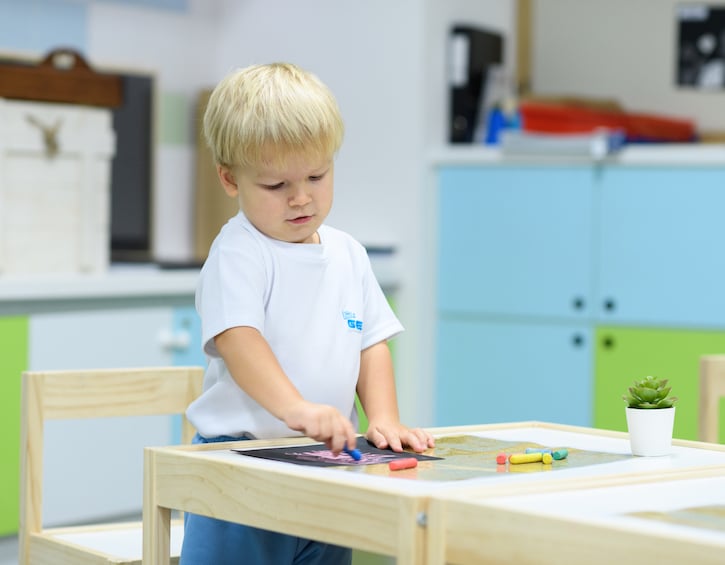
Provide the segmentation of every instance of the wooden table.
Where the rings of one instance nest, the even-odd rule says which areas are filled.
[[[491,463],[492,453],[471,453],[470,458],[457,456],[422,463],[414,470],[389,472],[384,464],[366,467],[315,468],[242,456],[230,450],[313,443],[305,439],[244,442],[146,449],[144,483],[144,563],[156,565],[169,562],[169,525],[171,508],[396,557],[400,565],[445,562],[463,536],[467,546],[477,546],[482,538],[468,527],[460,536],[457,529],[461,520],[455,509],[470,499],[478,502],[497,497],[550,490],[565,491],[602,484],[615,485],[717,470],[725,472],[725,448],[693,442],[677,442],[672,456],[649,458],[630,457],[628,434],[534,422],[431,429],[441,439],[430,455],[442,454],[445,443],[463,435],[475,441],[529,443],[572,448],[570,468],[559,466],[552,472],[509,472]],[[576,449],[597,451],[616,459],[600,464],[576,466]],[[472,472],[465,461],[489,467]],[[491,512],[484,504],[482,512]]]
[[[481,497],[462,494],[431,502],[430,544],[438,548],[430,562],[459,565],[488,563],[526,565],[584,564],[588,565],[694,563],[701,565],[721,565],[725,558],[725,467],[683,471],[672,476],[621,478],[615,483],[596,484],[587,488],[582,484],[571,490],[501,496]]]
[[[700,507],[710,504],[721,505],[723,513],[721,526],[725,526],[725,445],[673,440],[673,454],[662,457],[639,457],[598,466],[582,467],[543,478],[541,472],[526,480],[505,483],[499,480],[463,485],[431,495],[428,506],[427,562],[431,564],[471,565],[483,563],[540,564],[584,563],[591,565],[642,563],[675,563],[722,564],[725,553],[725,531],[697,530],[690,525],[666,523],[672,516],[645,519],[628,516],[632,512],[644,511],[673,512],[690,507]],[[545,443],[569,445],[597,450],[626,452],[629,448],[627,433],[550,426],[543,424],[533,430],[511,429],[487,432],[501,438],[527,437]]]

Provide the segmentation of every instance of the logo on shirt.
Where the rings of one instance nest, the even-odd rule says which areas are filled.
[[[361,332],[363,327],[363,320],[356,320],[356,313],[349,311],[343,311],[342,316],[345,321],[348,328],[356,331]]]

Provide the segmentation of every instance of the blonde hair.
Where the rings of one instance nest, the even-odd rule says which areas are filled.
[[[204,117],[204,135],[217,164],[228,167],[254,168],[262,164],[283,164],[289,155],[332,158],[341,146],[344,130],[344,126],[336,100],[330,91],[316,76],[290,63],[274,63],[247,67],[231,73],[220,82],[211,94]]]

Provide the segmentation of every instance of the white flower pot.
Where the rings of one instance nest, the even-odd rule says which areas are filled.
[[[626,416],[632,454],[639,456],[661,456],[670,454],[672,449],[672,440],[675,412],[675,407],[658,409],[640,409],[626,407]]]

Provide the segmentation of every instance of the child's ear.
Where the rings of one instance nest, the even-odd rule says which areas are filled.
[[[223,187],[227,195],[231,197],[238,197],[238,187],[236,179],[230,168],[222,165],[217,165],[217,173]]]

